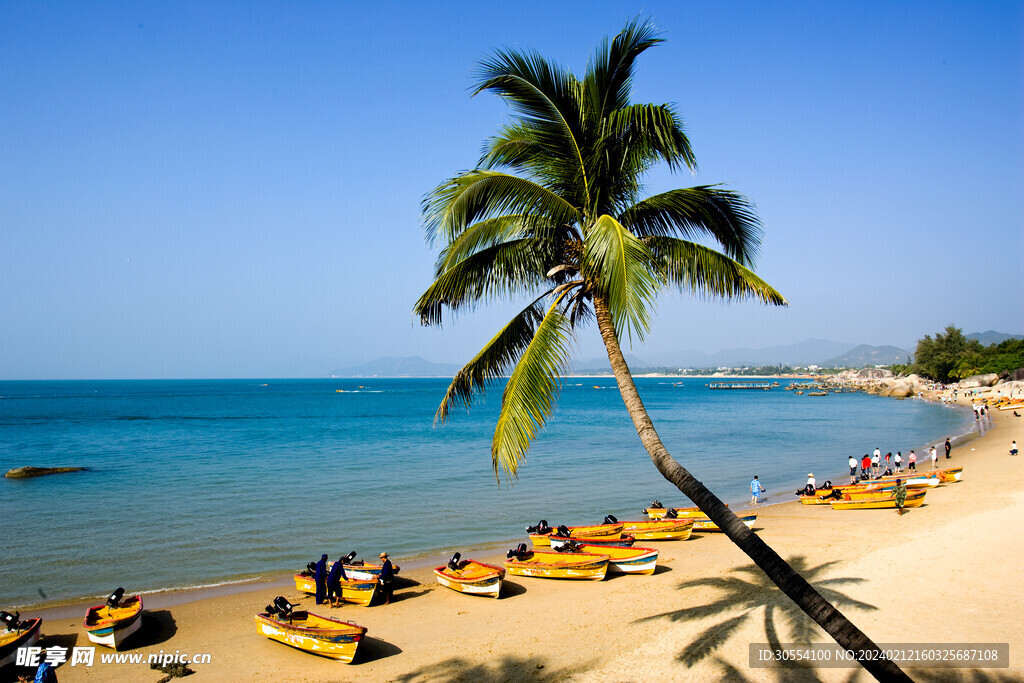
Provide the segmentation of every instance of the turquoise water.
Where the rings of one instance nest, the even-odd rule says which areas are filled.
[[[637,437],[611,378],[570,378],[563,387],[558,411],[530,452],[514,487],[496,486],[488,448],[501,396],[497,390],[470,413],[456,413],[446,427],[434,429],[431,420],[448,382],[438,379],[0,382],[0,471],[23,465],[89,467],[91,471],[25,480],[0,479],[4,523],[0,529],[0,607],[103,594],[120,585],[132,592],[208,584],[296,569],[327,551],[332,557],[354,549],[368,559],[385,549],[399,559],[455,550],[520,537],[525,526],[543,518],[553,523],[598,523],[607,513],[634,520],[653,498],[680,505],[684,498],[657,473]],[[966,412],[941,405],[852,394],[806,397],[783,391],[711,391],[702,379],[638,378],[642,397],[669,451],[722,498],[738,506],[749,498],[748,481],[757,473],[770,494],[789,500],[811,470],[822,480],[844,474],[848,455],[860,456],[874,448],[903,452],[974,427]]]

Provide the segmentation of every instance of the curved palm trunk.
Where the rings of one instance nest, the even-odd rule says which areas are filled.
[[[911,680],[896,664],[884,658],[876,645],[783,560],[777,553],[741,522],[725,504],[673,458],[662,443],[645,409],[622,353],[606,301],[595,296],[594,303],[597,321],[620,392],[640,438],[659,472],[702,510],[794,602],[841,646],[852,651],[877,651],[878,659],[861,660],[861,664],[878,680]]]

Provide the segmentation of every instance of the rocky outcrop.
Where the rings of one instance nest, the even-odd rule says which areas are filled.
[[[896,382],[889,391],[888,396],[896,398],[904,398],[912,396],[916,393],[914,384],[906,378]]]
[[[992,386],[999,380],[999,376],[994,373],[986,374],[976,375],[963,379],[958,382],[958,387],[964,389],[986,387]]]
[[[12,469],[5,474],[5,477],[14,479],[29,478],[52,474],[70,472],[87,471],[87,468],[81,467],[38,467],[26,466]]]

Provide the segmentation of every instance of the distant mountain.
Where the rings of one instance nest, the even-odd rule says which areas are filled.
[[[711,353],[689,350],[669,353],[645,354],[644,361],[627,359],[633,369],[649,367],[676,368],[707,368],[776,365],[804,366],[812,364],[820,364],[825,359],[839,355],[853,348],[853,344],[814,339],[809,339],[798,343],[762,348],[735,348]]]
[[[894,346],[874,346],[863,344],[857,346],[842,354],[818,364],[824,367],[853,367],[858,368],[877,365],[888,365],[908,362],[906,361],[914,355],[910,352]]]
[[[972,333],[965,336],[969,339],[977,339],[983,346],[987,346],[1000,343],[1009,339],[1022,339],[1024,336],[1003,333],[991,330],[979,333]]]
[[[611,369],[610,362],[606,356],[593,357],[595,358],[581,359],[577,360],[572,363],[570,369],[570,373],[584,373],[593,372],[610,373]],[[652,363],[649,362],[629,353],[623,353],[624,357],[631,369],[651,367]]]
[[[361,365],[334,370],[328,375],[332,377],[453,377],[462,366],[448,363],[434,363],[417,356],[400,358],[392,357],[381,357]]]

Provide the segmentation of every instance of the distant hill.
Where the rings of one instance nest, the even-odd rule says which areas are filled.
[[[824,367],[853,367],[858,368],[877,365],[888,365],[907,362],[908,358],[912,358],[913,353],[894,346],[874,346],[863,344],[855,347],[846,352],[818,364]]]
[[[434,363],[417,356],[399,358],[393,357],[381,357],[358,366],[354,366],[335,370],[328,374],[332,377],[453,377],[462,366],[448,363]]]
[[[972,333],[965,336],[969,339],[977,339],[983,346],[987,346],[1000,343],[1009,339],[1024,339],[1024,336],[1010,334],[988,330],[990,331]]]
[[[853,348],[854,344],[815,339],[810,339],[793,344],[761,348],[735,348],[711,353],[689,350],[667,353],[645,354],[643,359],[626,357],[632,369],[653,368],[707,368],[776,365],[804,366],[812,364],[822,364],[823,360],[846,352]],[[609,368],[606,358],[603,362],[603,368]]]

